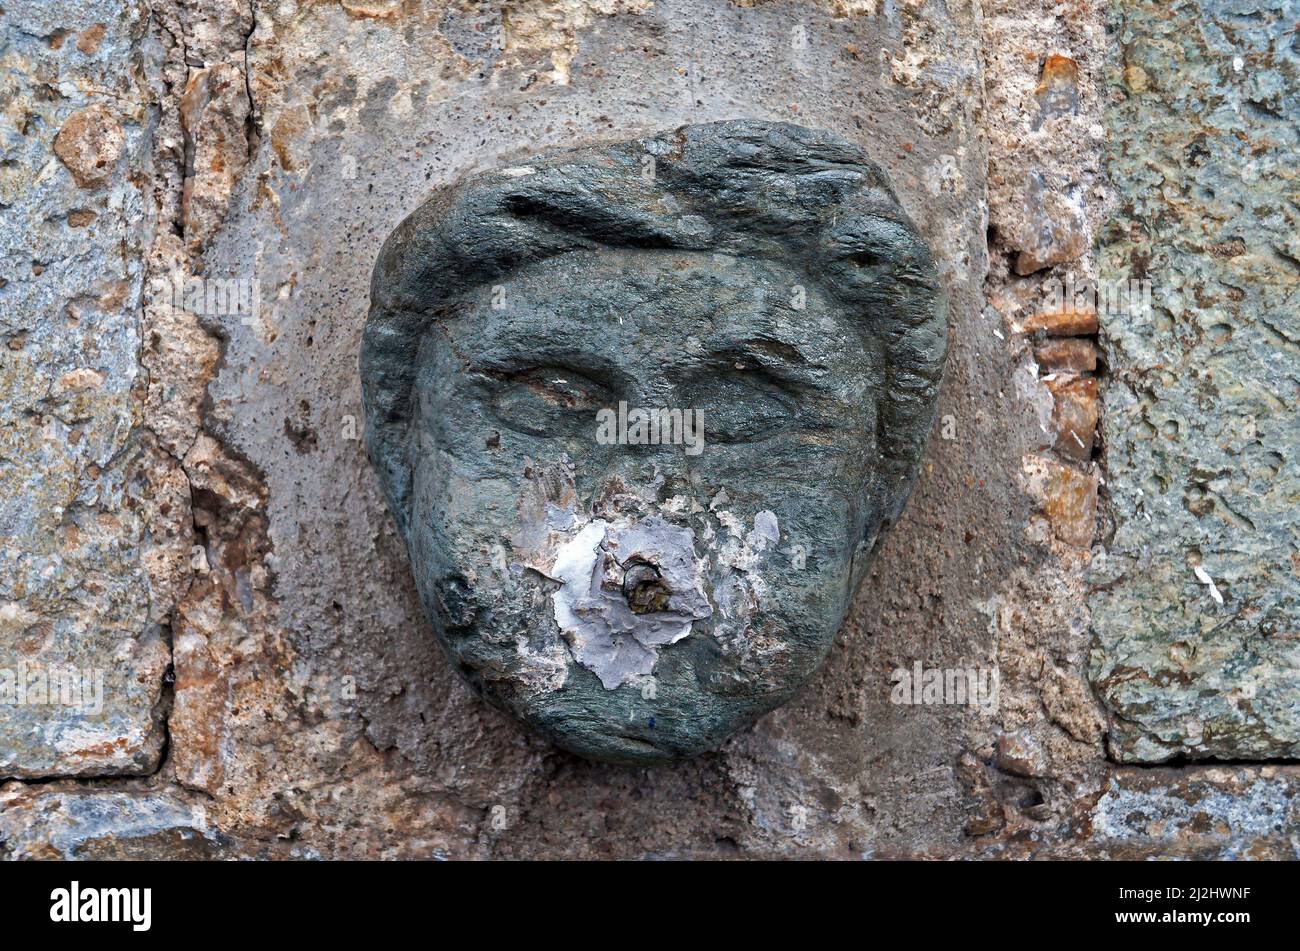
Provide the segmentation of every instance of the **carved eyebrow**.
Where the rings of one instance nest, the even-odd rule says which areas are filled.
[[[797,344],[770,337],[753,337],[737,341],[730,345],[732,349],[764,365],[774,361],[791,366],[813,366],[812,362],[800,349]]]
[[[465,360],[463,364],[467,372],[484,376],[498,381],[516,378],[529,373],[545,371],[561,378],[566,373],[587,382],[614,390],[627,383],[626,374],[600,353],[580,351],[572,348],[552,351],[539,350],[529,341],[519,341],[519,346],[503,346],[489,355],[479,353]]]
[[[800,383],[828,367],[809,352],[801,341],[786,338],[782,335],[774,334],[770,336],[752,336],[739,339],[720,340],[716,342],[706,341],[706,346],[714,356],[728,360],[751,361],[755,366],[778,376],[787,377]]]

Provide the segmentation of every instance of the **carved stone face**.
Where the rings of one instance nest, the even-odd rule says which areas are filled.
[[[590,758],[648,763],[706,751],[790,697],[826,656],[880,533],[900,512],[931,419],[945,341],[930,256],[880,174],[853,146],[826,134],[783,124],[732,122],[683,128],[651,139],[549,155],[471,179],[431,199],[393,232],[376,266],[361,365],[369,447],[407,545],[422,601],[449,655],[474,688],[562,746]]]

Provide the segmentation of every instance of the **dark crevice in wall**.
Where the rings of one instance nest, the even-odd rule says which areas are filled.
[[[262,132],[260,112],[253,91],[252,81],[251,50],[252,37],[257,28],[257,8],[255,0],[249,0],[249,11],[250,23],[249,28],[243,39],[243,67],[245,86],[249,109],[248,116],[245,122],[245,130],[247,141],[247,156],[251,163],[256,155],[260,144]]]

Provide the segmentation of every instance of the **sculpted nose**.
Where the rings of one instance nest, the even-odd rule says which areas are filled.
[[[656,613],[667,610],[671,591],[665,584],[658,569],[652,564],[640,562],[628,566],[623,580],[623,593],[631,612],[638,614]]]

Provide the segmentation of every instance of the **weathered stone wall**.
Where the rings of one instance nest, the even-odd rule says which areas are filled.
[[[45,704],[7,704],[0,715],[0,772],[15,777],[127,775],[156,771],[164,742],[160,708],[167,657],[165,603],[175,597],[178,577],[158,549],[183,528],[188,491],[184,481],[141,422],[142,397],[150,382],[139,358],[143,343],[140,314],[152,220],[151,148],[158,109],[147,77],[157,69],[152,23],[145,10],[122,8],[102,17],[89,4],[20,4],[6,11],[0,94],[4,110],[4,162],[0,170],[1,248],[4,272],[0,280],[0,382],[5,416],[0,431],[0,664],[17,676],[27,664],[103,670],[103,710],[94,720]]]
[[[1106,235],[1104,270],[1149,280],[1154,306],[1105,321],[1112,375],[1108,398],[1108,447],[1114,520],[1105,558],[1095,563],[1093,609],[1098,638],[1093,668],[1099,695],[1113,712],[1109,747],[1121,762],[1161,762],[1178,757],[1238,759],[1296,758],[1300,751],[1300,483],[1295,468],[1300,443],[1300,199],[1300,3],[1201,1],[1168,10],[1164,5],[1136,4],[1116,20],[1120,38],[1110,83],[1115,95],[1111,148],[1118,212]]]
[[[1170,596],[1109,575],[1088,600],[1089,565],[1147,557],[1133,526],[1150,479],[1191,486],[1167,456],[1134,455],[1133,381],[1164,360],[1159,397],[1187,412],[1179,311],[1158,328],[1116,324],[1085,309],[1047,304],[1053,282],[1133,269],[1128,250],[1092,252],[1098,233],[1114,248],[1182,188],[1199,202],[1225,188],[1168,170],[1164,189],[1148,182],[1142,144],[1153,109],[1181,114],[1165,28],[1138,12],[1108,42],[1100,9],[1038,0],[846,0],[732,3],[725,0],[518,0],[496,7],[440,1],[20,3],[3,12],[2,374],[0,668],[65,662],[106,673],[100,714],[35,703],[0,707],[0,856],[454,856],[1292,855],[1298,828],[1291,766],[1135,768],[1178,704],[1215,707],[1216,654],[1169,673],[1160,653],[1186,641],[1146,615]],[[595,765],[554,750],[478,702],[448,668],[418,607],[404,553],[362,450],[356,356],[374,258],[386,233],[438,185],[545,147],[660,131],[682,123],[738,116],[795,121],[854,139],[886,170],[936,255],[951,313],[950,353],[938,419],[910,508],[888,539],[826,666],[797,699],[712,755],[652,770]],[[1280,115],[1295,117],[1294,50],[1276,30],[1266,69],[1262,26],[1205,2],[1207,17],[1257,75],[1224,138],[1258,133],[1262,157],[1251,176],[1216,166],[1262,209],[1225,239],[1260,247],[1255,276],[1180,270],[1216,284],[1262,282],[1261,315],[1294,305],[1294,196]],[[913,666],[998,670],[996,707],[896,704],[890,673]],[[1224,399],[1267,402],[1260,444],[1199,487],[1242,514],[1213,479],[1290,461],[1286,406],[1223,386]],[[1297,550],[1280,482],[1239,560],[1250,578]],[[1269,343],[1284,380],[1291,323],[1224,308],[1206,327]],[[1247,633],[1262,615],[1295,625],[1294,597],[1253,598],[1221,581],[1229,617]],[[1234,759],[1292,755],[1276,742],[1185,743],[1172,751]],[[1273,681],[1286,682],[1285,643],[1257,656]],[[1116,671],[1131,667],[1160,687],[1159,706]],[[1147,30],[1162,60],[1125,66]],[[1239,736],[1286,738],[1285,702],[1266,728]],[[1107,137],[1121,154],[1115,186],[1104,179]],[[1182,521],[1164,558],[1197,544]],[[1177,225],[1163,221],[1140,240],[1171,243]],[[1217,268],[1241,268],[1241,256],[1207,252]],[[1203,598],[1205,585],[1189,573],[1183,595]],[[1238,411],[1208,401],[1198,420]]]

